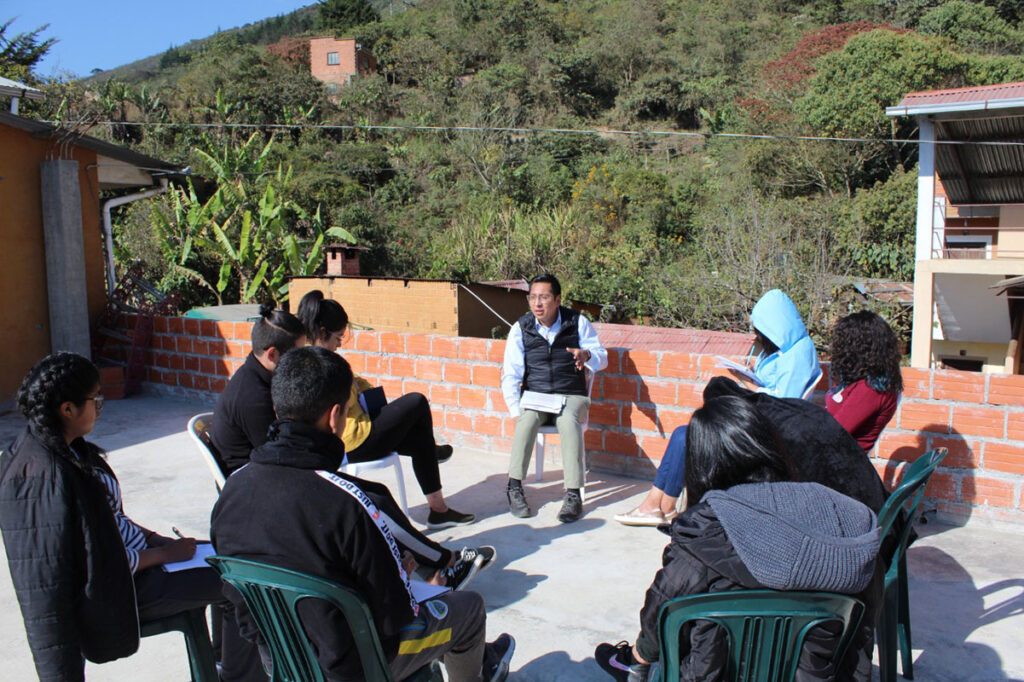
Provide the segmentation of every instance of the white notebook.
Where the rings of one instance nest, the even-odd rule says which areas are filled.
[[[520,401],[520,408],[555,414],[560,414],[566,402],[566,396],[558,394],[548,394],[529,391],[523,391]]]

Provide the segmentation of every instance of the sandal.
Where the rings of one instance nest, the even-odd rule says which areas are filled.
[[[614,515],[614,520],[626,526],[638,526],[655,527],[666,522],[665,517],[661,511],[647,512],[642,512],[639,506],[626,513]]]

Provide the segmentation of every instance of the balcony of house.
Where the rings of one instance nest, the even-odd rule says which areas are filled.
[[[948,205],[945,196],[938,196],[935,202],[929,252],[930,260],[958,260],[981,261],[1004,260],[1024,260],[1024,204],[1004,205]],[[989,271],[994,268],[998,271],[1001,265],[986,265],[975,263],[976,270],[971,265],[958,267],[954,271]]]

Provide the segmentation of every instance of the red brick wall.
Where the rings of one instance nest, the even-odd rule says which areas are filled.
[[[930,482],[926,494],[943,517],[959,521],[971,517],[1024,524],[1024,377],[905,368],[905,389],[899,409],[872,454],[872,461],[888,485],[897,480],[903,464],[932,447],[947,447],[950,453]],[[341,351],[357,373],[378,384],[392,397],[415,391],[429,397],[440,437],[457,446],[504,454],[510,450],[515,421],[508,416],[500,389],[500,367],[505,341],[389,332],[356,332]],[[717,371],[713,357],[664,352],[610,350],[608,368],[596,377],[586,442],[592,466],[646,477],[663,455],[668,436],[700,406],[703,386]],[[219,392],[249,352],[250,325],[176,318],[157,318],[148,371],[149,381],[182,391]],[[818,388],[827,387],[827,375]]]

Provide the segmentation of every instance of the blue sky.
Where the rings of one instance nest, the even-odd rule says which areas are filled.
[[[16,17],[7,35],[31,31],[44,24],[51,24],[42,35],[60,40],[37,67],[37,72],[44,77],[70,72],[87,76],[93,68],[109,69],[164,51],[171,45],[181,45],[192,39],[205,37],[221,29],[233,28],[261,19],[286,13],[305,5],[313,4],[314,0],[175,0],[171,2],[149,2],[61,0],[4,0],[0,5],[0,23]]]

